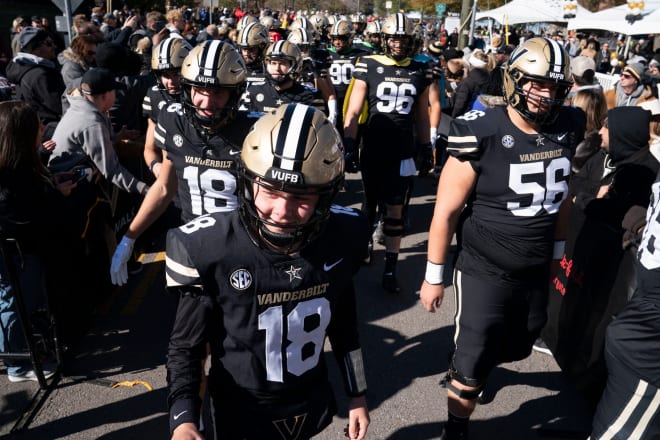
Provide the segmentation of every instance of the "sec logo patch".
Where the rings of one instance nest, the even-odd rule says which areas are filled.
[[[248,289],[252,283],[252,276],[248,270],[244,269],[240,269],[233,271],[229,278],[230,283],[235,289],[240,291]]]
[[[502,145],[503,146],[508,149],[513,148],[513,147],[515,144],[515,139],[510,135],[506,135],[504,136],[503,136],[501,141]]]

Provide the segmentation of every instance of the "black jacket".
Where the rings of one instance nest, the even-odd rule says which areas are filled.
[[[20,52],[7,66],[7,79],[16,86],[16,95],[17,99],[27,102],[36,110],[41,120],[45,124],[53,122],[58,122],[62,115],[62,105],[61,98],[65,88],[63,79],[55,63],[33,55]]]

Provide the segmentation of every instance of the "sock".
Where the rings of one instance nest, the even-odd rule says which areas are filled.
[[[386,274],[395,273],[396,265],[398,258],[398,252],[386,251],[385,254],[385,268],[384,273]]]
[[[468,428],[469,417],[459,417],[448,411],[448,419],[446,424],[445,429],[450,438],[463,438],[460,436],[467,436]]]

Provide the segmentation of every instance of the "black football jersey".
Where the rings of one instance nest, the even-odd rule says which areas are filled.
[[[293,86],[285,90],[278,91],[269,81],[253,82],[247,91],[243,101],[247,111],[253,113],[262,113],[274,110],[283,104],[292,103],[299,103],[311,106],[315,106],[322,111],[324,110],[324,101],[320,97],[318,92],[308,88],[300,83],[294,82]]]
[[[479,177],[462,216],[462,223],[459,231],[462,247],[471,254],[483,257],[487,262],[511,272],[536,264],[543,264],[550,260],[552,249],[556,217],[560,205],[567,195],[571,160],[577,142],[583,138],[584,126],[584,113],[573,108],[563,107],[557,121],[540,134],[527,134],[519,130],[510,120],[504,107],[496,107],[485,111],[473,110],[453,120],[450,128],[447,151],[456,158],[469,161]],[[479,270],[480,264],[467,264],[472,268],[461,268],[467,271]]]
[[[142,103],[143,115],[149,118],[154,122],[157,122],[159,113],[166,107],[172,106],[172,110],[177,110],[179,105],[180,105],[177,97],[169,94],[156,85],[152,87],[148,90]]]
[[[646,296],[653,296],[656,300],[660,300],[660,172],[652,186],[651,199],[647,212],[646,223],[641,242],[638,249],[638,256],[639,262],[637,274],[637,282],[639,290],[644,291]]]
[[[323,353],[325,337],[329,337],[334,353],[342,363],[360,348],[357,331],[353,278],[367,249],[369,226],[364,216],[356,210],[335,206],[332,210],[326,227],[320,236],[308,244],[295,257],[259,248],[247,234],[237,211],[203,216],[167,233],[167,287],[182,292],[196,290],[210,300],[183,314],[177,314],[175,328],[187,328],[188,321],[199,324],[170,344],[168,363],[168,376],[170,387],[170,401],[189,398],[197,392],[185,366],[199,364],[199,359],[191,355],[210,342],[213,368],[211,376],[220,382],[220,388],[238,386],[260,399],[271,402],[283,401],[292,396],[307,395],[328,379]],[[349,395],[361,395],[365,390],[366,384],[354,379],[364,375],[346,370],[350,365],[341,365]],[[191,352],[186,356],[174,347],[184,347]]]
[[[381,55],[373,55],[360,58],[357,63],[353,74],[353,78],[367,82],[367,97],[369,113],[365,138],[365,148],[377,148],[385,154],[387,150],[397,149],[398,153],[393,155],[400,159],[412,157],[414,153],[414,139],[413,134],[415,101],[418,97],[428,86],[432,80],[431,71],[426,63],[412,60],[404,65],[397,65],[391,58]]]
[[[155,131],[156,145],[167,152],[167,158],[172,161],[176,171],[178,182],[178,195],[180,200],[183,220],[185,222],[203,214],[234,210],[238,207],[236,175],[237,169],[236,160],[240,154],[243,141],[254,121],[241,113],[224,128],[221,133],[215,134],[207,138],[202,136],[184,113],[181,106],[168,106],[166,111],[161,111]]]
[[[332,61],[328,71],[332,83],[335,89],[336,96],[339,104],[344,100],[349,83],[352,78],[356,60],[361,56],[367,55],[369,52],[356,47],[351,47],[349,50],[339,53],[332,48],[329,51]]]

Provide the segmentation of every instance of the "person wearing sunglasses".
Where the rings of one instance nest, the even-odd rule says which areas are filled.
[[[36,110],[42,123],[47,126],[42,140],[49,140],[56,124],[62,116],[62,104],[61,97],[66,88],[56,62],[57,52],[56,44],[45,31],[36,27],[28,26],[23,29],[19,35],[19,43],[20,51],[9,63],[6,70],[7,78],[11,83],[16,84],[16,95],[17,99],[27,102]]]
[[[620,80],[613,89],[608,90],[605,94],[608,109],[621,106],[630,106],[639,105],[644,102],[656,99],[653,95],[651,87],[643,81],[645,74],[645,66],[640,63],[630,63],[625,66],[620,75]]]

